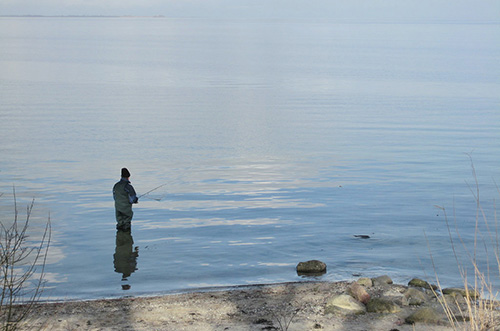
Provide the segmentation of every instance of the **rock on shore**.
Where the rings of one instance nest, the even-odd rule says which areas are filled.
[[[393,284],[389,277],[377,277],[369,281],[365,277],[357,282],[307,282],[270,285],[245,286],[217,291],[188,293],[155,297],[69,302],[37,305],[20,330],[27,330],[180,330],[232,330],[237,331],[260,330],[281,330],[288,323],[288,331],[319,330],[328,330],[335,331],[348,330],[359,331],[363,330],[434,331],[454,330],[446,318],[437,298],[429,289]],[[461,294],[455,294],[453,303],[457,302]],[[459,326],[466,322],[457,322]],[[496,311],[495,319],[499,317]]]

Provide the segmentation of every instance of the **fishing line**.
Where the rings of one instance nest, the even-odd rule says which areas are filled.
[[[137,197],[138,199],[143,197],[156,190],[162,187],[167,185],[169,183],[166,183],[161,185],[157,187],[156,187],[153,189]]]

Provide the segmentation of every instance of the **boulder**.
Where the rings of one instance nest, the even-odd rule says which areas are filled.
[[[438,313],[434,308],[430,307],[423,307],[418,310],[409,316],[405,319],[405,322],[409,324],[422,323],[440,324],[440,323],[444,321],[444,316]]]
[[[467,298],[467,294],[472,299],[478,299],[482,296],[479,292],[474,289],[470,288],[464,289],[466,288],[446,288],[442,290],[442,293],[448,295],[455,295],[459,294],[463,296],[465,298]]]
[[[326,314],[356,315],[363,314],[366,312],[366,307],[361,303],[349,295],[342,294],[336,296],[329,300],[326,306],[325,311]]]
[[[417,289],[413,288],[409,288],[404,294],[404,296],[406,304],[411,305],[421,305],[425,303],[428,299],[427,295],[423,292]]]
[[[438,286],[428,283],[428,282],[418,278],[413,278],[408,284],[408,286],[419,287],[431,290],[437,290],[438,288]]]
[[[349,289],[350,294],[358,301],[364,304],[368,303],[369,299],[370,301],[370,296],[367,292],[362,286],[355,282],[352,284]]]
[[[380,276],[375,278],[372,278],[373,285],[376,286],[386,285],[389,284],[393,284],[393,282],[391,278],[389,276],[385,275],[384,276]]]
[[[467,303],[467,300],[459,293],[455,293],[451,294],[446,294],[442,295],[439,299],[434,305],[433,307],[439,311],[443,311],[443,305],[445,305],[447,310],[459,321],[463,321],[466,318],[468,318],[469,309],[471,304],[476,305],[473,303]]]
[[[327,267],[325,263],[317,260],[309,260],[311,261],[301,262],[299,263],[296,268],[298,274],[323,274],[327,271],[326,270]]]
[[[359,278],[357,281],[358,284],[366,287],[371,287],[373,286],[373,282],[372,282],[371,278],[366,278],[366,277],[364,278]]]
[[[446,305],[447,304],[451,307],[463,305],[466,305],[467,303],[466,299],[459,293],[458,292],[454,292],[450,294],[444,294],[442,297],[442,299],[446,301]]]
[[[401,311],[401,308],[397,305],[395,304],[391,301],[381,298],[372,298],[367,304],[366,306],[367,312],[380,313],[396,313]]]

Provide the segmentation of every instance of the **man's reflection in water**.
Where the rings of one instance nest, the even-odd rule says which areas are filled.
[[[133,248],[133,239],[130,230],[126,231],[118,230],[116,236],[116,247],[114,256],[114,264],[115,272],[122,274],[122,281],[128,282],[128,277],[137,269],[137,257],[139,256],[138,247]],[[131,289],[129,284],[122,284],[122,289],[125,290]]]

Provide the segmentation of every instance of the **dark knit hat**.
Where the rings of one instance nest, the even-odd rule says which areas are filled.
[[[121,177],[125,178],[129,178],[130,177],[130,173],[127,168],[122,168],[121,171]]]

